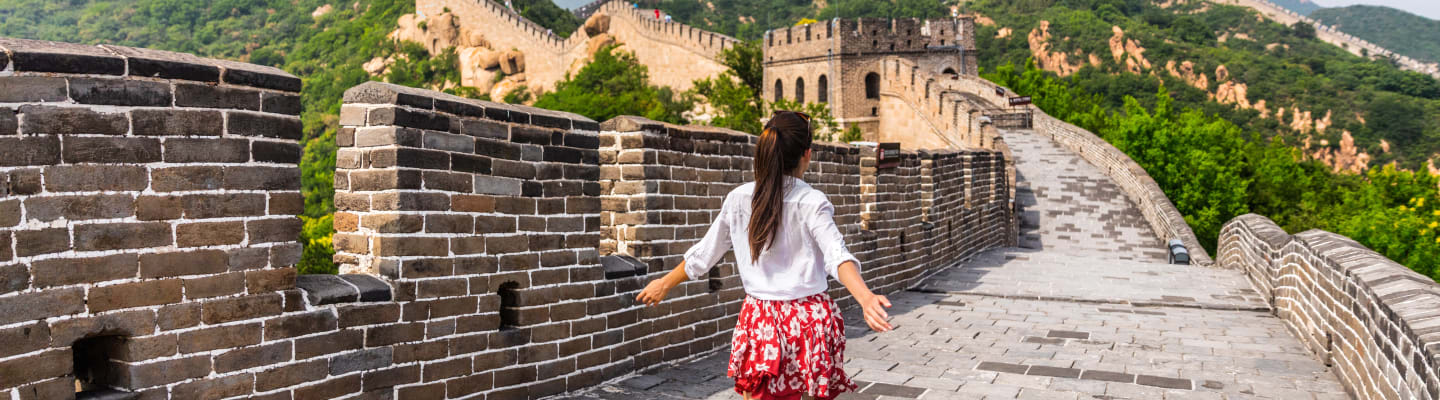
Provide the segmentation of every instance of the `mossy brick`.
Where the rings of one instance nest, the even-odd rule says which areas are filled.
[[[298,117],[248,112],[225,112],[227,134],[233,135],[297,140],[301,138],[303,125]]]
[[[162,158],[162,151],[160,139],[136,137],[95,137],[65,136],[62,140],[62,160],[68,164],[82,163],[133,164],[159,162]]]

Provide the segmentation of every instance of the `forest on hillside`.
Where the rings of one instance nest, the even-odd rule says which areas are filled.
[[[1310,17],[1344,32],[1376,44],[1391,51],[1409,56],[1418,60],[1433,62],[1440,62],[1440,21],[1434,20],[1393,8],[1380,6],[1355,5],[1347,7],[1321,9],[1311,13]]]
[[[1213,252],[1221,225],[1236,216],[1252,212],[1270,217],[1290,233],[1319,228],[1348,236],[1427,276],[1440,279],[1440,181],[1426,170],[1424,161],[1435,153],[1440,134],[1440,84],[1428,76],[1402,71],[1389,63],[1357,57],[1315,39],[1313,29],[1306,25],[1287,26],[1257,19],[1249,8],[1189,3],[1168,9],[1140,0],[978,0],[966,4],[966,11],[994,19],[994,24],[978,27],[983,77],[1034,98],[1037,105],[1051,115],[1096,133],[1136,160],[1153,177],[1185,217],[1207,249]],[[1218,79],[1201,89],[1163,68],[1171,60],[1193,62],[1196,71],[1211,71],[1223,64],[1229,69],[1230,79],[1249,84],[1250,102],[1266,99],[1273,105],[1292,105],[1309,110],[1338,110],[1327,132],[1302,132],[1254,110],[1214,101]],[[1353,132],[1357,143],[1377,156],[1364,173],[1335,172],[1306,153],[1305,140],[1337,142],[1343,130]],[[1099,54],[1100,65],[1091,65],[1085,56],[1074,57],[1082,67],[1065,77],[1036,67],[1028,34],[1046,20],[1054,48],[1060,54]],[[1113,58],[1109,43],[1116,25],[1139,44],[1152,66],[1137,73]],[[1382,138],[1392,144],[1388,152],[1376,145]],[[1004,27],[1016,32],[1007,37],[999,33]],[[1241,32],[1250,39],[1233,39]]]

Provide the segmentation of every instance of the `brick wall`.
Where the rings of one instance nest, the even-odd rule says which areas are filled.
[[[143,393],[145,397],[205,398],[249,393],[260,375],[253,367],[292,360],[292,341],[284,340],[283,315],[305,309],[292,267],[299,258],[300,173],[300,80],[276,69],[145,49],[0,39],[0,141],[0,350],[0,397],[23,399],[74,398],[77,374],[86,390],[118,389]]]
[[[466,99],[372,81],[346,91],[337,140],[335,259],[345,275],[294,275],[299,246],[299,80],[276,69],[149,50],[0,39],[0,123],[0,361],[0,394],[19,399],[73,398],[77,384],[94,395],[192,399],[447,398],[534,398],[580,389],[639,370],[725,348],[743,293],[731,262],[719,267],[710,279],[686,283],[659,307],[641,308],[632,298],[645,282],[660,275],[702,234],[727,191],[747,179],[753,137],[730,131],[666,125],[624,116],[602,125],[577,115]],[[884,294],[910,287],[925,275],[984,249],[1013,244],[1016,235],[1005,157],[997,151],[904,152],[899,168],[876,170],[873,149],[820,143],[807,180],[831,196],[840,223],[872,286]],[[831,292],[849,303],[837,284]]]
[[[1440,399],[1440,317],[1440,284],[1374,252],[1348,238],[1316,229],[1290,236],[1270,220],[1258,215],[1248,214],[1233,219],[1223,227],[1219,241],[1218,261],[1222,267],[1243,269],[1297,338],[1328,364],[1353,396],[1360,399]]]
[[[1183,216],[1147,172],[1124,153],[1093,133],[1052,117],[1035,107],[1030,107],[1033,112],[1034,132],[1044,134],[1105,172],[1111,180],[1121,188],[1132,202],[1136,204],[1155,233],[1160,236],[1157,245],[1162,245],[1170,239],[1180,239],[1189,252],[1191,264],[1208,266],[1214,263],[1209,254],[1199,242]],[[993,90],[980,89],[978,95],[995,97]]]

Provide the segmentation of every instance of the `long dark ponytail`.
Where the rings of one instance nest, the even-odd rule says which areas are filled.
[[[778,229],[782,217],[783,203],[787,181],[786,177],[795,171],[807,150],[811,148],[812,135],[808,116],[797,112],[779,111],[766,124],[759,139],[754,158],[755,176],[755,186],[752,199],[752,212],[748,227],[748,236],[752,261],[756,261],[763,250],[768,246]]]

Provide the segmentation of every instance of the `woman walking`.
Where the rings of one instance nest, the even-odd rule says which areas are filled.
[[[831,399],[856,387],[843,371],[845,339],[843,320],[833,300],[827,295],[827,274],[841,282],[862,307],[865,322],[878,333],[892,329],[884,308],[891,306],[887,298],[872,293],[860,277],[858,260],[848,251],[833,218],[833,207],[824,194],[800,180],[811,159],[811,117],[799,112],[779,111],[768,121],[760,137],[754,158],[755,182],[740,186],[727,195],[717,216],[704,238],[685,253],[684,260],[665,276],[649,283],[636,299],[652,307],[664,299],[669,290],[688,279],[703,277],[732,247],[746,296],[734,331],[728,373],[736,381],[736,390],[748,400],[797,399]]]

